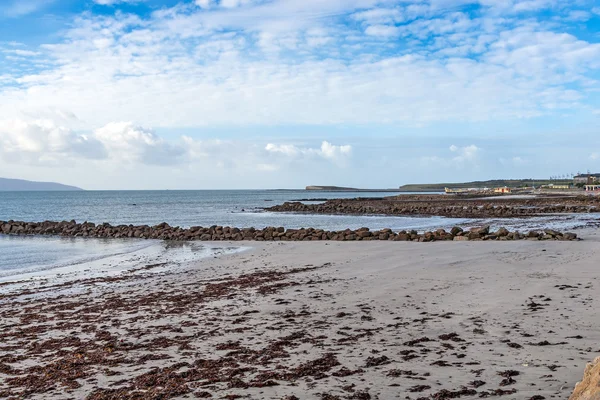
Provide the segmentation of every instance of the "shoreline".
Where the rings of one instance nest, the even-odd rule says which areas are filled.
[[[414,399],[476,398],[503,394],[505,398],[567,398],[581,375],[582,367],[600,353],[596,319],[598,278],[595,265],[600,240],[595,230],[586,230],[582,242],[447,243],[439,242],[430,247],[411,242],[397,243],[382,242],[253,243],[251,251],[184,263],[180,269],[126,273],[117,276],[76,281],[45,288],[53,297],[35,297],[42,287],[25,296],[14,292],[0,302],[2,322],[0,352],[0,397],[106,399],[166,398],[244,396],[256,399]],[[215,242],[234,246],[239,242]]]
[[[146,267],[151,264],[153,272],[176,268],[191,261],[198,261],[203,259],[244,252],[250,248],[247,244],[241,243],[230,245],[222,242],[209,244],[202,242],[168,242],[160,240],[150,240],[146,241],[138,240],[134,242],[130,239],[74,238],[39,236],[6,236],[9,238],[54,239],[58,240],[54,247],[59,248],[64,245],[59,240],[79,240],[82,246],[94,245],[99,241],[117,240],[121,243],[132,242],[136,244],[128,247],[123,251],[115,251],[109,247],[92,257],[78,256],[68,256],[59,260],[54,259],[42,264],[33,264],[21,269],[11,269],[3,270],[0,263],[0,286],[6,287],[20,283],[34,287],[49,281],[57,283],[82,279],[103,278],[122,274],[150,270]],[[90,244],[87,240],[95,241]]]

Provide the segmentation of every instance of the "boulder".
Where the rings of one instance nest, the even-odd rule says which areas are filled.
[[[549,229],[545,229],[544,232],[545,234],[553,237],[562,236],[561,233],[555,230]]]
[[[585,369],[584,372],[583,380],[576,385],[573,393],[569,398],[569,400],[596,400],[600,399],[600,356],[593,361],[594,362],[588,364]]]
[[[395,236],[393,240],[396,241],[408,241],[410,238],[409,234],[406,233],[406,232],[402,232]]]
[[[481,234],[480,236],[479,232],[472,231],[470,232],[469,232],[468,236],[467,236],[469,240],[481,239],[479,238],[481,238]]]
[[[11,230],[11,225],[7,223],[2,226],[2,232],[5,234],[9,234]]]
[[[499,237],[503,237],[508,236],[510,232],[506,229],[506,228],[502,227],[496,232],[496,235]]]
[[[488,225],[477,228],[472,228],[471,231],[472,233],[476,233],[480,235],[480,236],[484,236],[490,233],[490,226]]]
[[[463,232],[463,229],[455,226],[455,227],[452,228],[450,233],[454,236],[458,235],[458,234]]]
[[[564,233],[562,237],[563,237],[564,240],[576,240],[577,238],[577,234],[568,232],[566,233]]]

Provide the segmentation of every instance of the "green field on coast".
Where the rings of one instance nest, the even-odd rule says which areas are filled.
[[[515,180],[511,179],[505,180],[497,180],[477,181],[461,183],[447,183],[425,184],[407,184],[400,187],[399,190],[403,192],[435,192],[444,191],[445,187],[456,189],[476,188],[480,189],[485,188],[503,187],[518,188],[547,185],[553,184],[556,185],[567,185],[572,184],[572,180],[546,180],[542,179],[538,180],[532,179],[525,179]]]

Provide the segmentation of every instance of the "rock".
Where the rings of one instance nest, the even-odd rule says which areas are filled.
[[[463,232],[463,229],[455,226],[455,227],[452,228],[450,233],[454,236],[458,235],[458,234]]]
[[[559,232],[555,230],[549,229],[545,229],[544,232],[545,234],[554,237],[561,236],[563,235]]]
[[[576,240],[577,238],[577,234],[568,232],[566,233],[564,233],[562,237],[563,237],[563,240]]]
[[[410,238],[408,234],[404,232],[405,233],[400,233],[396,236],[395,236],[393,240],[396,241],[408,241]]]
[[[503,237],[508,236],[510,232],[506,229],[506,228],[502,227],[496,232],[496,235],[499,237]]]
[[[480,236],[484,236],[490,233],[490,226],[488,225],[477,228],[472,228],[471,231],[472,233],[476,233],[480,235]]]
[[[477,232],[471,231],[467,236],[469,240],[473,240],[480,239],[481,237],[481,235]]]
[[[586,366],[584,373],[583,380],[577,384],[573,393],[569,398],[569,400],[596,400],[600,399],[600,356]]]

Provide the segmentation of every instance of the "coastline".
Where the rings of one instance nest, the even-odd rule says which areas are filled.
[[[469,195],[462,196],[441,195],[404,195],[392,196],[381,199],[358,198],[350,199],[332,199],[314,204],[290,201],[281,204],[266,208],[267,211],[286,213],[296,213],[342,215],[360,215],[371,214],[391,216],[433,216],[476,219],[481,218],[524,218],[557,214],[600,213],[600,196],[576,195]]]
[[[344,242],[253,242],[247,252],[183,263],[180,268],[131,273],[109,277],[88,279],[5,295],[0,301],[3,342],[0,346],[0,397],[121,399],[245,396],[255,399],[328,399],[465,398],[504,393],[506,398],[567,397],[581,375],[582,366],[599,354],[599,335],[594,323],[598,306],[596,262],[599,238],[595,230],[582,230],[582,242],[546,241],[438,243]],[[213,245],[234,245],[238,242],[219,242]],[[42,291],[55,297],[38,296]]]

